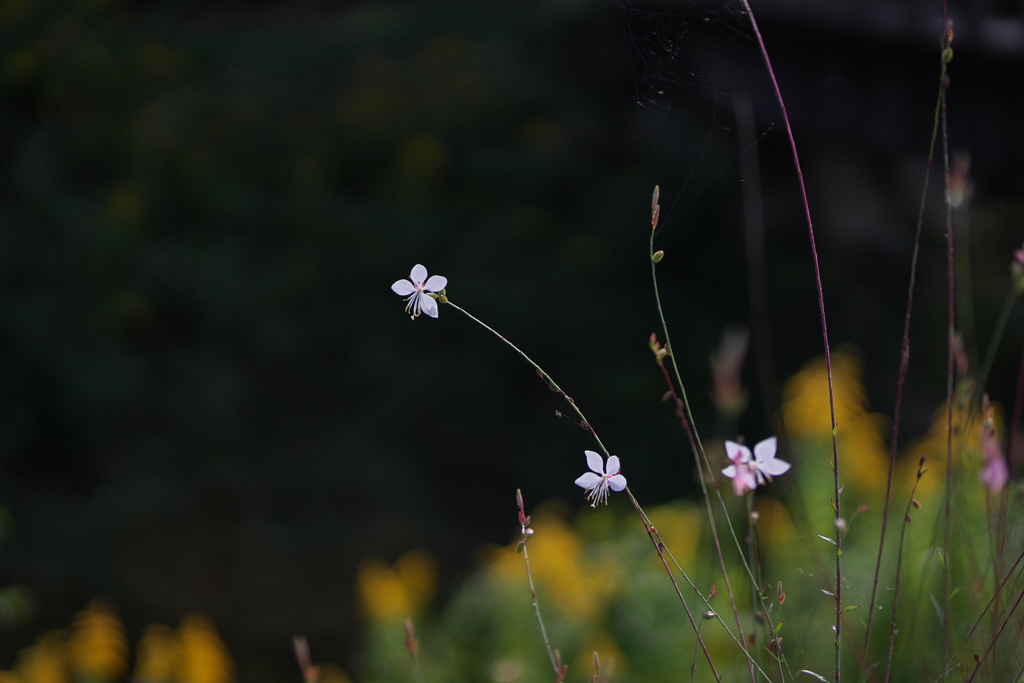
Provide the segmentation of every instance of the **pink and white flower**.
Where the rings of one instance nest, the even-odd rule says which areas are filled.
[[[734,492],[741,496],[757,487],[771,481],[772,477],[782,475],[791,468],[791,464],[776,458],[777,438],[771,437],[756,444],[752,455],[750,449],[740,444],[730,441],[725,442],[726,452],[732,464],[722,470],[723,475],[732,479]]]
[[[575,484],[587,490],[587,499],[592,501],[592,507],[603,501],[606,505],[610,489],[614,491],[623,491],[627,485],[626,478],[620,474],[620,460],[616,455],[609,456],[606,464],[600,454],[586,449],[585,453],[590,471],[575,480]]]
[[[396,281],[391,288],[397,294],[406,298],[407,303],[406,311],[413,318],[417,317],[422,312],[433,318],[438,318],[438,309],[436,300],[428,294],[442,291],[448,285],[445,277],[436,275],[428,277],[427,270],[423,265],[417,264],[412,269],[409,279]]]

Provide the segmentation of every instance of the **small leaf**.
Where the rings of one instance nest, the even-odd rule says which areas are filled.
[[[944,619],[943,616],[943,611],[941,607],[933,594],[929,593],[929,597],[938,618],[940,623],[942,623]]]
[[[836,545],[836,541],[832,539],[821,534],[814,534],[823,540],[824,540],[834,545]]]

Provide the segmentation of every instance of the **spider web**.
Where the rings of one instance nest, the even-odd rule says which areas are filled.
[[[637,58],[635,76],[638,101],[641,106],[663,111],[681,96],[698,95],[717,103],[722,97],[739,92],[766,88],[768,83],[762,59],[749,17],[741,4],[735,0],[698,0],[680,3],[619,0],[619,6],[624,12],[629,41]]]
[[[645,173],[668,190],[669,202],[663,200],[662,227],[698,198],[710,185],[736,176],[735,162],[753,143],[739,141],[734,121],[739,107],[750,107],[763,132],[752,136],[757,142],[771,131],[777,111],[768,76],[750,17],[739,0],[698,0],[671,2],[664,0],[617,0],[624,17],[626,39],[632,49],[634,79]],[[682,164],[687,174],[684,180],[674,181]]]

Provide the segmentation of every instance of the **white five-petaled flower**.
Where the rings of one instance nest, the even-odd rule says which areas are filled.
[[[427,294],[427,292],[439,292],[447,287],[447,281],[445,277],[436,275],[427,277],[427,270],[423,265],[417,264],[412,269],[408,280],[398,280],[391,287],[395,293],[406,298],[407,303],[406,310],[414,319],[422,312],[433,318],[438,318],[438,308],[435,299]]]
[[[626,478],[620,474],[620,461],[618,457],[613,455],[608,457],[606,465],[601,455],[593,451],[585,450],[588,465],[591,471],[584,474],[575,480],[575,484],[587,490],[587,499],[592,501],[592,508],[601,502],[607,503],[609,488],[614,491],[621,491],[626,488],[627,484]]]
[[[726,452],[732,464],[722,470],[723,475],[732,479],[734,492],[738,495],[754,490],[757,486],[770,482],[772,477],[780,475],[788,471],[792,465],[775,457],[777,449],[777,437],[771,437],[756,444],[752,455],[750,449],[740,444],[730,441],[725,442]]]

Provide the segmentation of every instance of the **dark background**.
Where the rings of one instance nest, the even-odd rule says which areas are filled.
[[[13,519],[0,552],[0,582],[27,584],[37,597],[32,614],[2,627],[0,664],[45,629],[61,626],[93,595],[110,596],[135,640],[142,625],[201,609],[217,622],[247,681],[294,679],[289,638],[305,632],[318,658],[359,668],[353,577],[359,560],[425,546],[441,560],[441,601],[472,568],[473,548],[510,538],[517,486],[534,503],[552,496],[583,502],[572,480],[584,470],[585,433],[555,411],[564,408],[520,359],[451,308],[410,322],[389,286],[417,263],[449,278],[449,297],[521,345],[573,395],[649,504],[692,492],[691,474],[646,341],[657,325],[646,255],[650,190],[662,185],[662,292],[699,424],[713,437],[707,358],[726,325],[749,322],[738,154],[731,95],[748,90],[758,115],[774,362],[782,379],[822,350],[807,235],[787,141],[748,27],[734,4],[617,6],[581,0],[456,3],[7,2],[0,7],[0,500]],[[754,4],[794,124],[817,227],[831,339],[860,349],[874,409],[891,413],[914,224],[938,83],[939,3],[765,2]],[[1017,2],[953,5],[956,30],[949,97],[951,149],[971,151],[975,195],[969,210],[976,330],[968,342],[983,350],[1006,292],[1010,251],[1022,243],[1024,8]],[[904,433],[921,433],[945,394],[945,259],[941,177],[933,174],[923,245]],[[1012,400],[1024,320],[1014,315],[992,375],[991,392],[1006,404]],[[752,402],[739,427],[757,439],[773,430],[765,406],[778,401],[778,388],[759,388],[747,363]],[[666,62],[642,58],[655,30],[685,47]]]

